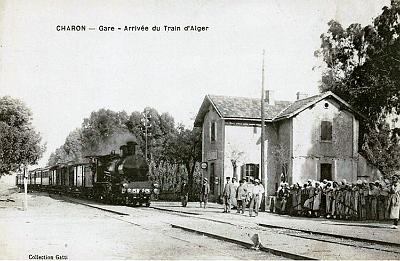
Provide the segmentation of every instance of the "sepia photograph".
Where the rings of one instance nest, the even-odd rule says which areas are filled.
[[[400,0],[185,0],[57,0],[0,0],[0,260],[270,260],[289,259],[312,260],[400,260],[400,229],[398,225],[400,204]]]

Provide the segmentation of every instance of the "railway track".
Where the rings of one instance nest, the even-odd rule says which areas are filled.
[[[127,208],[124,210],[131,210],[140,216],[147,216],[154,215],[154,211],[160,211],[158,208],[143,208],[119,206],[101,205],[84,202],[82,200],[61,196],[62,199],[68,202],[85,206],[109,213],[114,215],[106,215],[110,218],[133,225],[138,228],[145,230],[155,236],[162,236],[166,237],[193,245],[199,248],[209,247],[211,246],[205,246],[204,241],[204,237],[197,235],[195,240],[193,240],[193,235],[187,230],[183,230],[192,236],[187,236],[186,234],[182,235],[183,232],[177,232],[183,229],[178,229],[174,234],[169,231],[164,232],[162,229],[158,229],[160,226],[155,227],[144,222],[132,221],[133,218],[131,214],[126,212],[111,210],[110,207],[123,208]],[[226,240],[211,236],[209,237],[219,242],[230,243],[236,245],[240,245],[243,249],[243,251],[247,251],[254,252],[250,249],[252,245],[249,243],[239,243],[234,241]],[[216,242],[212,244],[212,250],[215,251],[215,256],[221,256],[226,255],[226,249],[218,247],[222,244]],[[269,252],[268,254],[264,255],[259,253],[256,255],[262,255],[262,258],[267,259],[276,258],[268,251],[262,249],[263,252]],[[158,221],[173,229],[178,228],[173,223],[164,221]],[[181,215],[177,215],[177,213],[173,213],[172,215],[187,219],[188,215],[193,213],[186,212]],[[239,259],[243,259],[243,257],[233,255],[232,258]],[[260,260],[260,257],[256,258]],[[163,212],[169,212],[167,211],[162,211]]]
[[[172,227],[192,233],[199,234],[222,241],[240,245],[248,249],[252,246],[249,236],[243,234],[227,233],[233,231],[247,231],[247,234],[259,234],[263,245],[260,250],[274,255],[292,259],[325,259],[329,258],[344,259],[349,259],[349,257],[358,257],[357,253],[361,254],[365,258],[371,257],[376,259],[382,257],[386,259],[400,259],[400,245],[389,242],[369,240],[365,241],[355,237],[346,237],[335,234],[323,233],[314,233],[311,231],[275,226],[269,226],[262,224],[251,223],[247,220],[240,220],[236,218],[226,221],[226,214],[222,217],[208,216],[188,211],[166,209],[158,207],[140,208],[131,209],[131,207],[102,205],[80,202],[74,202],[121,216],[116,218],[125,222],[132,222],[129,218],[133,210],[135,212],[154,214],[154,211],[160,212],[180,218],[178,222],[162,222]],[[357,255],[350,256],[334,254],[337,249],[353,252]],[[312,246],[308,248],[301,247],[297,249],[284,247],[287,243],[306,246]],[[283,247],[276,244],[267,238],[275,238],[282,242]],[[133,221],[133,225],[141,226],[144,229],[152,229],[142,224],[137,224]],[[222,225],[225,229],[220,229]]]
[[[172,210],[168,209],[156,208],[155,209],[179,215],[185,214],[190,215],[195,219],[200,219],[216,223],[220,223],[232,226],[236,228],[239,226],[241,230],[246,229],[252,230],[254,233],[259,232],[265,232],[271,235],[276,234],[284,235],[289,238],[289,237],[301,239],[309,241],[319,242],[322,245],[336,245],[374,251],[385,253],[388,259],[391,257],[398,259],[400,252],[400,244],[378,240],[369,239],[365,240],[360,238],[329,233],[322,233],[306,230],[296,229],[278,226],[271,226],[264,224],[256,224],[260,227],[257,227],[246,224],[244,225],[236,222],[221,220],[218,218],[213,217],[211,218],[202,216],[197,213],[189,213],[185,211]],[[278,249],[263,247],[266,251],[292,259],[317,259],[321,257],[299,255],[295,253],[287,251],[282,251]],[[193,232],[228,241],[232,241],[232,238],[203,231],[199,229],[195,229],[177,225],[173,225],[174,227]],[[237,241],[238,245],[243,242]]]

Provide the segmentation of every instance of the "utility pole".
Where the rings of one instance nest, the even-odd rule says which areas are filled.
[[[149,123],[151,116],[147,110],[145,109],[143,113],[143,117],[141,120],[143,124],[142,130],[145,137],[145,158],[147,162],[148,156],[147,158],[148,152],[148,136],[151,136],[151,126]]]
[[[27,168],[24,164],[23,174],[24,172],[24,210],[26,211],[28,210],[27,193],[27,183],[28,173]]]
[[[265,137],[265,98],[264,81],[265,83],[264,74],[264,64],[265,50],[263,50],[262,71],[262,84],[261,105],[261,169],[260,167],[261,174],[261,178],[265,191],[265,197],[264,195],[265,202],[264,207],[266,207],[267,203],[267,182],[267,178],[265,174],[265,143],[264,145]]]

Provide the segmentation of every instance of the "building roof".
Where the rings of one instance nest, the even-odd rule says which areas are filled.
[[[261,102],[259,98],[236,97],[228,96],[206,95],[196,117],[194,125],[197,126],[201,126],[205,115],[208,111],[209,106],[212,105],[221,118],[226,119],[248,120],[253,121],[261,121]],[[358,116],[365,118],[356,111],[346,102],[332,92],[326,92],[321,94],[316,95],[292,102],[288,101],[275,101],[275,105],[271,105],[265,104],[265,120],[270,122],[292,117],[314,104],[326,98],[331,97],[336,100]]]
[[[322,94],[318,94],[320,95],[315,95],[304,99],[298,100],[292,103],[279,113],[280,114],[276,116],[279,117],[279,118],[291,115],[293,113],[302,108],[306,108],[308,104],[312,104],[322,96]]]
[[[335,100],[349,111],[353,113],[359,118],[365,118],[365,116],[364,116],[354,109],[353,107],[331,91],[329,91],[320,94],[305,98],[305,99],[298,100],[292,103],[286,108],[277,115],[274,119],[274,121],[280,120],[281,119],[293,117],[302,111],[317,103],[318,102],[327,98],[331,98]]]
[[[261,115],[261,106],[260,99],[254,98],[223,96],[209,95],[210,98],[213,104],[217,107],[219,112],[223,118],[241,118],[256,119],[260,119]],[[276,101],[274,106],[265,104],[265,115],[266,119],[272,120],[276,116],[285,108],[291,103],[287,101]]]

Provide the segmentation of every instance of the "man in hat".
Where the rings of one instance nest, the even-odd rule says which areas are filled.
[[[203,179],[203,184],[201,189],[200,200],[200,207],[202,207],[202,202],[204,202],[204,207],[205,209],[208,202],[208,195],[210,191],[210,188],[208,183],[208,179],[206,178]]]
[[[246,187],[245,185],[244,187],[244,180],[240,180],[239,183],[240,184],[237,189],[236,191],[237,207],[237,213],[238,213],[242,212],[240,213],[244,214],[244,210],[245,206],[244,205],[246,201],[247,192]]]
[[[226,183],[224,187],[223,196],[224,213],[230,213],[232,201],[232,195],[236,196],[235,195],[233,183],[230,182],[230,177],[226,177]]]
[[[254,184],[255,182],[255,184],[252,191],[252,198],[250,204],[249,213],[250,217],[252,217],[253,209],[253,207],[255,207],[254,212],[255,210],[255,216],[258,216],[258,213],[264,191],[265,191],[263,185],[261,184],[259,179],[255,179]]]

